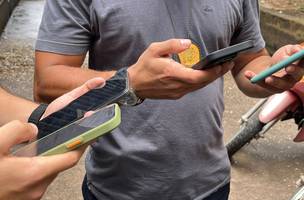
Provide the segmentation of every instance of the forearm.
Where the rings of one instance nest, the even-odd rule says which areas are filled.
[[[256,84],[252,84],[249,79],[244,76],[246,75],[244,75],[246,71],[251,71],[257,74],[272,65],[272,61],[270,56],[264,55],[265,56],[260,56],[254,59],[234,75],[234,77],[239,88],[244,94],[251,97],[262,98],[267,97],[274,94]]]
[[[19,120],[26,123],[29,117],[32,112],[38,105],[33,102],[12,95],[0,88],[0,114],[1,112],[0,121],[0,126],[13,120]]]
[[[41,102],[49,102],[67,92],[85,83],[86,81],[95,77],[101,77],[107,79],[114,75],[115,71],[97,71],[83,68],[67,66],[63,65],[53,65],[55,66],[46,67],[39,71],[35,75],[35,79],[34,90],[35,100]]]

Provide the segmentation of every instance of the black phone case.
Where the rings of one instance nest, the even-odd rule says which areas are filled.
[[[254,47],[253,41],[246,41],[220,50],[213,52],[209,54],[205,57],[199,62],[193,66],[192,67],[192,68],[197,70],[208,69],[220,64],[230,61],[237,57],[238,53],[248,50]]]

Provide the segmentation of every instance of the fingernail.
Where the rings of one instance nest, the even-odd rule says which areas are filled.
[[[186,48],[190,46],[192,42],[190,41],[192,40],[186,39],[181,39],[180,42],[182,46]]]
[[[251,71],[246,71],[245,74],[246,77],[251,78],[255,76],[255,75],[256,74]]]
[[[32,123],[29,123],[33,128],[35,134],[37,135],[38,133],[38,129],[36,125]]]

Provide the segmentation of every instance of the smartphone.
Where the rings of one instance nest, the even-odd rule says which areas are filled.
[[[226,62],[231,61],[235,58],[236,58],[239,53],[250,49],[254,47],[254,45],[253,41],[249,40],[232,46],[213,52],[209,54],[205,57],[201,59],[198,63],[192,66],[193,69],[200,70],[208,69],[218,65],[222,64]]]
[[[119,106],[117,104],[113,104],[98,110],[91,115],[78,120],[52,133],[47,136],[29,144],[18,149],[11,153],[16,156],[28,157],[39,156],[47,156],[59,154],[67,152],[75,149],[85,144],[92,142],[101,136],[109,132],[115,128],[120,124],[121,120],[121,115]]]
[[[107,80],[105,86],[101,88],[98,88],[91,90],[73,101],[69,104],[60,110],[50,115],[42,120],[38,122],[37,126],[39,131],[38,132],[38,139],[45,137],[49,134],[77,120],[82,118],[85,112],[97,109],[116,102],[128,91],[128,80],[124,78],[113,77],[112,79]]]
[[[288,66],[297,61],[299,61],[302,59],[304,59],[304,50],[302,50],[297,53],[296,53],[289,57],[265,70],[260,73],[252,78],[251,81],[251,83],[257,83],[260,81],[261,81],[275,73]]]

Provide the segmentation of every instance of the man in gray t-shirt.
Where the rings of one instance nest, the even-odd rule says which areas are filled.
[[[238,86],[247,96],[264,97],[286,90],[298,81],[303,74],[303,70],[298,66],[289,67],[281,76],[273,76],[257,85],[250,84],[249,79],[275,61],[299,51],[300,47],[295,45],[283,47],[274,57],[270,57],[265,49],[265,43],[261,35],[259,24],[259,9],[257,0],[206,0],[202,1],[186,0],[73,0],[47,0],[36,46],[36,61],[35,94],[36,100],[48,101],[93,77],[100,76],[107,78],[111,77],[117,69],[128,66],[131,85],[138,96],[147,99],[136,107],[122,107],[122,123],[119,128],[95,142],[86,159],[87,178],[84,185],[88,193],[83,195],[89,199],[88,195],[95,199],[106,200],[110,199],[118,200],[144,199],[149,200],[210,199],[220,195],[219,199],[227,199],[230,176],[230,164],[223,142],[222,115],[224,109],[223,94],[223,80],[222,75],[231,70]],[[247,40],[254,40],[254,48],[238,57],[234,63],[228,63],[206,70],[192,70],[183,66],[193,64],[211,52]],[[89,53],[89,69],[80,68],[88,51]],[[177,54],[181,64],[171,60],[170,54]]]

